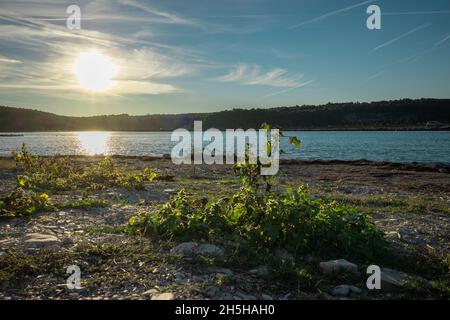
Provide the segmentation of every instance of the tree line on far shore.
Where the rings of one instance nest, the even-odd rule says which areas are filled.
[[[212,128],[224,129],[229,128],[259,128],[261,124],[268,121],[275,126],[288,130],[341,129],[406,129],[425,128],[427,123],[442,124],[445,129],[450,123],[450,99],[400,99],[402,100],[382,101],[366,103],[353,102],[345,103],[330,103],[316,106],[310,105],[270,108],[237,109],[208,113],[166,114],[131,116],[126,114],[83,117],[75,117],[63,116],[35,110],[0,106],[0,131],[5,132],[38,131],[68,131],[97,130],[120,131],[169,131],[179,128],[192,129],[194,120],[203,120],[203,129]]]

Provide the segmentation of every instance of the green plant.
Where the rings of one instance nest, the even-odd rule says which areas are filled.
[[[224,198],[214,201],[189,197],[183,189],[168,202],[151,213],[141,211],[130,219],[129,226],[140,232],[155,234],[167,239],[176,238],[183,240],[207,239],[213,241],[239,239],[259,251],[269,251],[279,248],[285,249],[295,254],[305,252],[327,251],[336,254],[344,254],[367,259],[384,253],[385,245],[382,233],[370,222],[369,218],[353,209],[322,199],[313,199],[304,185],[295,190],[288,189],[286,193],[278,194],[270,192],[272,184],[269,178],[260,174],[261,168],[265,166],[259,160],[255,163],[250,163],[249,150],[247,146],[243,162],[235,164],[234,169],[241,176],[241,188],[229,198]],[[267,153],[270,158],[272,150],[272,142],[269,134],[271,127],[266,123],[261,126],[267,135]],[[296,137],[289,137],[289,142],[299,148],[300,142]],[[264,192],[259,191],[261,184],[265,184]]]
[[[261,175],[262,168],[271,166],[271,163],[263,164],[258,157],[255,164],[250,161],[249,148],[247,143],[243,161],[236,163],[233,167],[233,171],[239,174],[242,184],[248,187],[258,190],[262,183],[265,185],[265,191],[268,192],[271,190],[273,183],[273,176]],[[271,136],[271,126],[267,123],[262,123],[261,128],[266,133],[266,152],[269,159],[272,156],[273,146],[272,138],[279,138]],[[301,144],[300,140],[294,136],[289,136],[289,143],[293,145],[296,148],[300,148]],[[279,136],[284,137],[283,131],[279,130]],[[286,153],[281,148],[278,153],[281,154]],[[277,162],[280,159],[276,159]]]
[[[147,168],[140,172],[125,172],[118,167],[111,158],[105,157],[99,162],[93,165],[81,165],[76,163],[68,157],[42,157],[32,155],[27,149],[24,143],[20,151],[12,153],[17,168],[22,174],[17,175],[17,185],[22,188],[38,190],[48,190],[52,191],[69,190],[80,188],[92,190],[103,189],[109,187],[120,187],[137,190],[145,188],[145,182],[150,182],[155,180],[159,176],[156,172]]]
[[[12,151],[12,157],[15,162],[17,170],[18,168],[22,169],[26,171],[30,171],[34,168],[36,167],[37,157],[32,155],[27,149],[26,144],[22,143],[20,151]]]
[[[382,233],[376,229],[366,216],[358,213],[353,209],[341,206],[334,202],[327,202],[321,199],[312,200],[305,187],[301,187],[294,191],[289,189],[285,194],[259,193],[252,188],[244,186],[229,199],[223,199],[216,201],[201,200],[190,197],[182,190],[167,203],[159,207],[155,212],[149,213],[141,212],[130,219],[130,226],[145,233],[155,234],[165,238],[176,238],[182,240],[192,240],[207,239],[214,242],[230,239],[241,239],[258,251],[271,251],[281,247],[294,254],[308,252],[326,251],[333,254],[343,254],[367,259],[384,253],[385,244]]]
[[[0,217],[6,217],[27,216],[37,212],[49,210],[53,208],[52,202],[50,200],[48,195],[44,193],[39,194],[32,191],[26,191],[21,188],[17,188],[16,190],[10,193],[4,198],[0,200]]]

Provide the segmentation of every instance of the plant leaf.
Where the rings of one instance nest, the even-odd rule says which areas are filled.
[[[261,130],[262,128],[265,132],[269,132],[271,130],[271,126],[267,123],[266,122],[261,125]]]
[[[289,143],[293,145],[294,147],[298,149],[300,148],[301,144],[300,140],[296,137],[294,136],[290,136],[289,139]]]

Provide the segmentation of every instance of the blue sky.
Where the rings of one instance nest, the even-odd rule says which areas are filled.
[[[285,1],[251,0],[204,1],[196,0],[121,0],[63,1],[59,0],[19,1],[2,0],[0,7],[0,105],[31,108],[67,115],[181,113],[214,111],[232,108],[271,107],[346,101],[369,101],[387,99],[428,97],[450,98],[450,2],[446,0],[425,1],[413,0],[382,0],[378,1],[346,0],[301,0]],[[96,51],[118,68],[111,81],[115,84],[106,91],[95,92],[83,86],[73,70],[77,60],[84,53]],[[66,8],[73,3],[80,6],[82,15],[81,30],[69,30],[66,26]],[[366,28],[367,6],[375,4],[381,8],[382,30],[370,30]]]

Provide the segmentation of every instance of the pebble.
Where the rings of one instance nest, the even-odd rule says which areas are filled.
[[[199,244],[192,242],[186,242],[178,245],[171,250],[172,252],[180,254],[187,256],[199,255],[210,256],[221,258],[224,256],[224,250],[216,245],[208,244]]]
[[[250,270],[249,273],[256,274],[259,276],[264,277],[268,276],[270,275],[270,271],[268,267],[266,266],[261,266],[255,269]]]
[[[232,295],[229,293],[222,293],[219,298],[221,300],[233,300],[233,295]]]
[[[156,294],[151,297],[151,300],[174,300],[174,296],[173,293],[168,292],[166,293],[162,293]]]
[[[214,298],[218,292],[220,290],[217,287],[213,286],[209,286],[205,288],[204,293],[206,297],[210,298]]]
[[[56,236],[52,235],[36,233],[30,233],[25,235],[25,243],[31,247],[36,247],[34,248],[43,247],[51,247],[59,244],[60,242]]]
[[[223,274],[229,276],[233,276],[233,271],[227,268],[219,268],[214,271],[219,274]]]
[[[246,294],[242,292],[237,292],[236,295],[244,300],[256,300],[256,297],[255,296]]]
[[[357,265],[350,262],[344,259],[340,259],[338,260],[334,260],[322,262],[319,265],[320,270],[323,274],[330,275],[341,273],[357,273],[358,270]]]
[[[65,226],[69,229],[74,229],[78,226],[74,223],[70,223]]]
[[[381,289],[386,292],[397,292],[404,287],[405,283],[406,285],[407,274],[403,273],[403,272],[391,269],[386,268],[382,268],[381,271]]]
[[[152,295],[158,293],[158,290],[153,288],[151,289],[150,289],[144,292],[143,295]]]
[[[348,285],[338,285],[340,286],[336,286],[332,291],[331,294],[336,297],[348,297],[351,293],[355,294],[359,294],[362,292],[361,289],[358,288],[354,286]]]

